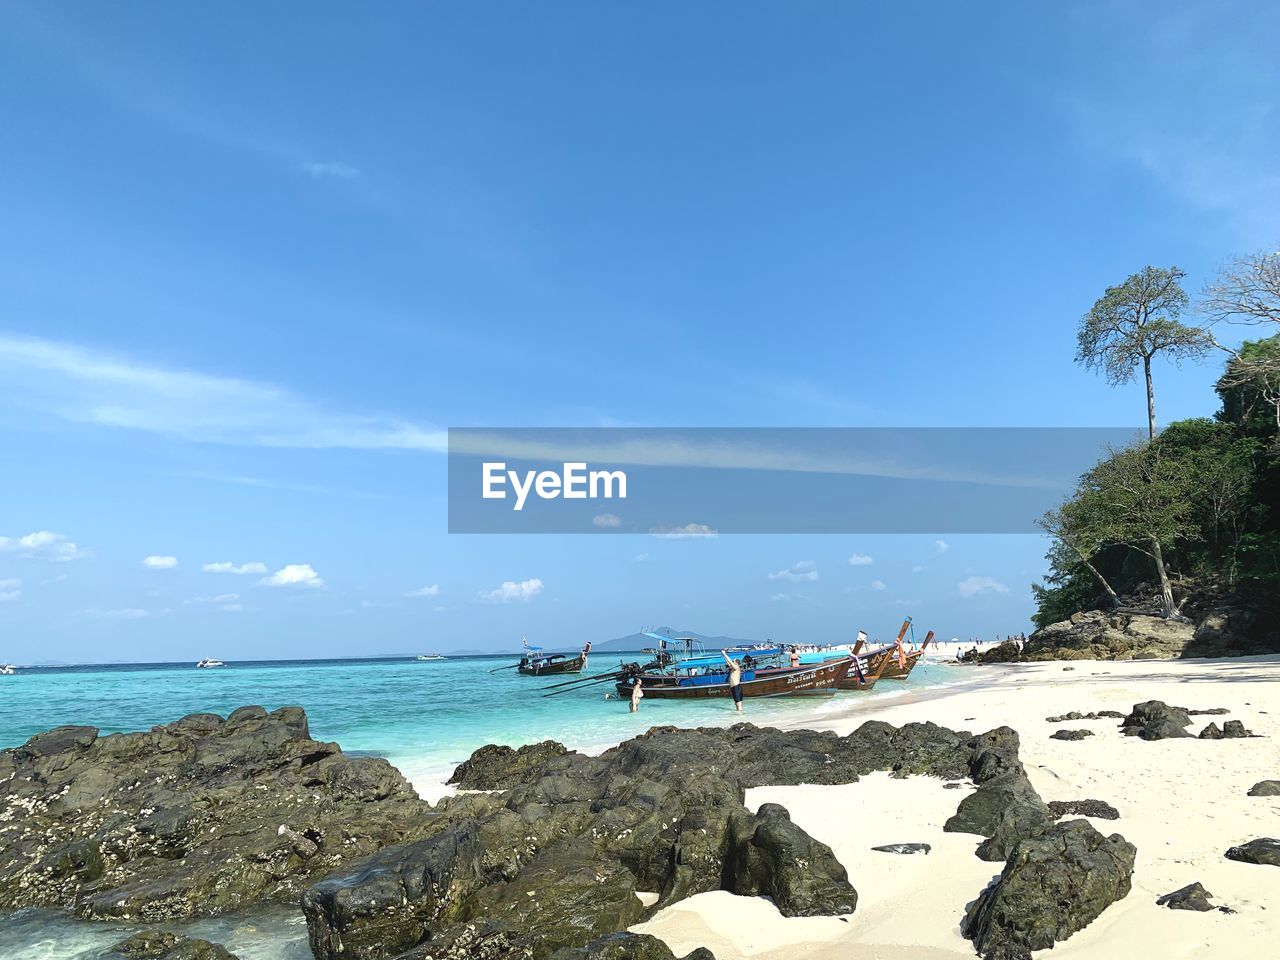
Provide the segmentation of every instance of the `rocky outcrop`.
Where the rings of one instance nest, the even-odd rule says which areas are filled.
[[[871,847],[873,851],[904,855],[922,854],[927,855],[931,852],[931,845],[927,843],[913,842],[909,843],[897,843]]]
[[[203,939],[191,938],[165,931],[145,931],[134,935],[112,947],[109,953],[134,960],[210,960],[238,960],[237,956],[221,945]]]
[[[337,745],[311,740],[304,711],[292,706],[268,713],[262,707],[245,707],[226,717],[200,713],[145,732],[102,736],[92,727],[62,727],[34,736],[23,746],[0,752],[0,912],[28,906],[65,907],[81,917],[155,921],[221,913],[264,901],[294,902],[306,886],[332,870],[412,834],[431,810],[386,760],[346,757]]]
[[[1092,922],[1111,904],[1129,894],[1136,849],[1118,834],[1103,838],[1086,820],[1075,820],[1055,825],[1037,837],[1020,841],[1013,849],[999,878],[976,899],[963,920],[962,931],[985,960],[1030,960],[1031,951],[1052,948]]]
[[[566,747],[555,741],[548,740],[514,749],[510,746],[489,744],[476,750],[470,758],[457,767],[448,782],[466,790],[495,790],[534,780],[547,762],[566,753]]]
[[[1251,864],[1280,866],[1280,840],[1269,838],[1259,838],[1227,850],[1225,855],[1227,859]]]
[[[552,955],[551,960],[676,960],[675,955],[662,941],[652,936],[629,933],[619,933],[603,937],[581,947],[563,948]],[[714,955],[705,948],[697,948],[682,960],[715,960]]]
[[[1121,729],[1125,736],[1136,736],[1149,741],[1170,738],[1184,738],[1192,736],[1185,728],[1190,725],[1191,721],[1188,711],[1182,708],[1171,706],[1161,701],[1152,700],[1139,704],[1135,704],[1130,714],[1123,720]]]
[[[1057,820],[1067,816],[1083,816],[1101,819],[1114,820],[1119,818],[1119,813],[1113,806],[1104,801],[1093,799],[1071,801],[1049,801],[1047,805],[1052,816]]]
[[[1018,840],[1036,836],[1049,827],[1054,818],[1031,784],[1018,757],[1018,734],[1009,728],[1003,727],[975,738],[971,765],[972,777],[979,785],[977,789],[963,798],[955,814],[944,823],[943,831],[973,833],[989,838],[976,849],[980,859],[992,861],[1005,859]]]
[[[1094,735],[1093,731],[1086,729],[1060,729],[1049,736],[1052,739],[1063,741],[1077,741],[1085,739]]]
[[[1145,614],[1119,613],[1094,610],[1073,615],[1070,619],[1049,625],[1031,635],[1021,649],[1022,660],[1030,661],[1089,659],[1105,660],[1158,659],[1176,658],[1183,655],[1195,633],[1194,624]]]
[[[826,845],[815,840],[791,822],[788,810],[777,804],[763,804],[755,816],[739,815],[730,820],[730,849],[725,863],[724,888],[739,896],[769,896],[784,917],[853,914],[858,895],[848,880],[845,869]]]
[[[1213,911],[1214,907],[1210,901],[1213,896],[1199,882],[1195,882],[1158,898],[1156,904],[1170,909],[1203,912]]]
[[[1125,714],[1112,710],[1104,710],[1095,712],[1083,713],[1072,711],[1062,715],[1046,718],[1046,722],[1056,723],[1079,720],[1094,720],[1107,718],[1114,719],[1123,719]]]
[[[1253,785],[1248,792],[1247,796],[1256,797],[1280,796],[1280,780],[1263,780]]]
[[[1216,723],[1210,722],[1198,734],[1198,739],[1228,739],[1249,738],[1255,736],[1252,731],[1246,729],[1240,720],[1226,721],[1221,729]]]

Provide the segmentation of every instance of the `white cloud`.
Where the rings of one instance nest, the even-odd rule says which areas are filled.
[[[237,602],[222,605],[221,609],[227,612],[240,612],[244,610],[243,605]]]
[[[363,175],[359,169],[344,163],[336,161],[330,161],[320,162],[312,161],[302,164],[302,169],[314,179],[324,179],[329,178],[350,180],[359,178]]]
[[[13,601],[19,598],[21,594],[22,580],[18,578],[7,578],[0,581],[0,602],[8,602]]]
[[[641,553],[633,557],[633,563],[644,563],[649,561],[650,557],[649,553]]]
[[[616,528],[620,526],[621,522],[620,518],[616,515],[609,513],[603,513],[593,517],[592,522],[594,526],[602,528]]]
[[[869,586],[874,591],[881,592],[887,590],[887,585],[882,581],[877,579],[872,581]]]
[[[847,563],[851,566],[865,566],[870,565],[874,562],[874,558],[870,556],[854,553],[849,558]]]
[[[946,540],[938,539],[934,541],[935,550],[938,555],[946,552],[950,549],[950,545]]]
[[[1008,587],[989,576],[970,576],[957,585],[960,596],[967,599],[983,593],[998,593],[1002,594],[1010,592]]]
[[[517,583],[513,581],[504,581],[501,586],[493,590],[485,591],[479,591],[479,597],[487,602],[496,603],[526,602],[541,593],[544,586],[543,582],[538,577]]]
[[[214,562],[203,564],[202,571],[210,573],[224,573],[237,575],[264,574],[268,571],[265,564],[260,562],[249,562],[238,565],[232,562]]]
[[[103,617],[125,619],[142,619],[152,616],[149,610],[138,608],[124,608],[120,609],[115,609],[96,611],[91,612]]]
[[[769,598],[774,602],[781,602],[790,600],[795,598],[796,595],[787,593],[775,593]]]
[[[270,576],[258,581],[263,585],[275,587],[295,587],[318,588],[323,586],[324,581],[309,564],[288,564]]]
[[[913,573],[920,573],[924,571],[925,566],[918,564],[912,566],[911,571]]]
[[[151,569],[170,569],[175,568],[178,564],[178,560],[175,556],[161,555],[151,555],[146,557],[141,561],[143,565]]]
[[[682,526],[672,527],[655,527],[649,531],[652,536],[661,539],[677,539],[714,538],[718,536],[718,531],[705,524],[695,523],[690,523]]]
[[[184,603],[191,604],[213,604],[220,605],[237,602],[241,597],[235,593],[226,593],[214,596],[200,596],[189,599]]]
[[[48,531],[38,531],[17,538],[0,536],[0,553],[15,553],[24,557],[48,560],[52,562],[63,562],[89,556],[89,552],[80,548],[65,535]]]
[[[814,561],[800,561],[788,568],[768,575],[768,579],[773,580],[802,581],[815,581],[819,579],[819,574]]]
[[[440,589],[438,584],[431,584],[405,593],[405,597],[416,597],[420,598],[435,597],[439,595]]]
[[[58,341],[0,336],[0,401],[68,421],[159,434],[194,442],[285,448],[403,449],[442,451],[446,448],[445,432],[381,414],[364,415],[333,411],[277,385],[158,366]]]

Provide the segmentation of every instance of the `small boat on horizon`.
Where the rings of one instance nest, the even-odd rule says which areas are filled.
[[[197,668],[208,668],[223,667],[227,665],[223,661],[213,658],[203,658],[195,664]]]
[[[0,675],[15,675],[18,669],[12,664],[2,664],[0,667]]]
[[[433,661],[440,661],[449,659],[443,655],[436,653],[431,654],[420,654],[416,656],[415,660],[420,662]]]

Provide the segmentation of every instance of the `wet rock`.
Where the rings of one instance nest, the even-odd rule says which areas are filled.
[[[1186,710],[1168,705],[1161,701],[1154,700],[1134,705],[1130,714],[1124,718],[1121,729],[1125,736],[1137,736],[1148,741],[1171,738],[1192,736],[1184,729],[1192,722]]]
[[[475,751],[470,758],[457,767],[447,783],[469,790],[488,790],[507,789],[517,784],[530,782],[538,777],[542,768],[548,761],[561,756],[568,751],[557,741],[547,740],[515,749],[504,745],[486,745]]]
[[[1066,741],[1078,741],[1094,735],[1093,731],[1086,729],[1061,729],[1050,735],[1051,739]]]
[[[163,960],[239,960],[236,955],[227,950],[224,946],[201,939],[194,938],[185,940],[164,956]]]
[[[922,854],[928,855],[931,851],[931,845],[924,843],[913,843],[897,843],[879,846],[875,846],[871,848],[874,851],[905,855]]]
[[[1119,818],[1119,812],[1111,805],[1103,801],[1094,799],[1070,801],[1050,801],[1047,805],[1052,816],[1057,820],[1067,816],[1084,816],[1102,819],[1114,820]]]
[[[231,960],[239,959],[223,946],[203,939],[191,938],[166,931],[142,931],[111,947],[110,953],[135,960]]]
[[[1076,820],[1055,825],[1038,837],[1023,840],[1014,847],[999,878],[978,897],[965,916],[961,930],[984,960],[1029,960],[1031,951],[1052,948],[1092,922],[1111,904],[1129,894],[1136,849],[1118,834],[1103,838],[1086,820]]]
[[[652,936],[629,933],[617,933],[600,938],[581,947],[563,948],[552,955],[550,960],[676,960],[675,955],[664,942]],[[705,948],[698,948],[686,956],[683,960],[715,960],[714,955]]]
[[[346,757],[337,745],[310,739],[305,712],[293,706],[271,712],[255,707],[239,709],[226,718],[198,713],[146,732],[101,736],[91,727],[63,727],[34,737],[22,746],[0,752],[0,912],[31,906],[67,908],[81,918],[115,918],[150,922],[221,913],[264,901],[295,902],[303,888],[332,870],[413,833],[431,809],[385,760]],[[288,823],[295,838],[279,832]]]
[[[1230,848],[1225,855],[1227,859],[1251,864],[1280,866],[1280,840],[1269,838],[1259,838],[1244,844]]]
[[[1156,902],[1158,906],[1165,906],[1171,909],[1204,912],[1212,911],[1215,907],[1210,901],[1212,895],[1199,882],[1195,882],[1171,893],[1159,897]]]
[[[1263,780],[1253,785],[1248,792],[1247,796],[1280,796],[1280,780]]]
[[[741,896],[766,896],[772,899],[782,915],[790,917],[852,914],[856,908],[857,893],[849,882],[846,871],[826,845],[814,839],[791,822],[788,811],[779,804],[763,804],[754,818],[739,816],[732,821],[730,854],[726,866],[726,889]]]

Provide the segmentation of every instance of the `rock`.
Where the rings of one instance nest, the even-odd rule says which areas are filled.
[[[1171,909],[1204,912],[1212,911],[1215,907],[1209,902],[1212,896],[1199,882],[1195,882],[1171,893],[1159,897],[1155,903],[1159,906],[1165,906]]]
[[[221,945],[203,939],[191,938],[166,931],[142,931],[111,947],[110,953],[137,960],[156,958],[160,960],[239,960],[236,956]]]
[[[1248,792],[1247,796],[1280,796],[1280,780],[1263,780],[1253,785]]]
[[[1046,718],[1046,722],[1055,723],[1078,720],[1092,720],[1108,718],[1122,719],[1126,716],[1118,711],[1106,710],[1096,712],[1082,713],[1074,711],[1062,715]]]
[[[974,833],[989,838],[976,849],[979,858],[990,861],[1002,860],[1019,840],[1036,836],[1049,827],[1053,819],[1048,809],[1023,773],[1019,770],[1006,772],[981,784],[978,789],[963,798],[956,813],[944,823],[943,831]]]
[[[563,745],[553,740],[547,740],[540,743],[523,746],[516,749],[502,745],[486,745],[475,751],[470,758],[457,767],[447,783],[469,790],[486,790],[507,789],[517,784],[530,782],[535,779],[547,761],[564,755],[567,751]]]
[[[732,822],[730,853],[726,865],[726,889],[740,896],[769,896],[783,916],[828,916],[854,913],[858,895],[849,882],[844,868],[826,845],[815,840],[791,822],[788,811],[780,805],[769,803],[761,806],[755,818],[736,816]]]
[[[1225,855],[1227,859],[1251,864],[1280,866],[1280,841],[1272,838],[1259,838],[1244,844],[1230,848]]]
[[[1094,735],[1093,731],[1086,729],[1061,729],[1050,735],[1051,739],[1067,741],[1078,741]]]
[[[1155,658],[1173,658],[1181,656],[1193,639],[1195,631],[1193,624],[1140,614],[1116,613],[1094,610],[1074,615],[1071,619],[1049,625],[1031,635],[1022,648],[1022,659],[1028,661],[1092,659],[1097,660],[1121,660]]]
[[[1010,663],[1022,661],[1022,649],[1019,643],[1013,640],[1006,640],[998,645],[983,651],[965,653],[962,657],[963,662],[987,664]]]
[[[909,855],[920,853],[929,854],[931,850],[931,845],[926,843],[920,843],[913,842],[909,843],[897,843],[879,846],[875,846],[871,848],[874,851],[896,854]]]
[[[1249,738],[1255,736],[1252,731],[1246,729],[1241,721],[1237,720],[1233,720],[1224,722],[1223,729],[1223,738]]]
[[[1111,904],[1129,894],[1136,849],[1118,834],[1103,838],[1086,820],[1075,820],[1055,825],[1037,837],[1020,841],[1012,850],[1000,877],[977,897],[963,920],[962,931],[985,960],[1029,960],[1032,950],[1049,949],[1094,921]]]
[[[346,757],[337,745],[310,740],[306,716],[300,708],[288,707],[269,713],[257,707],[239,709],[226,718],[198,713],[146,732],[100,736],[90,727],[64,727],[35,736],[23,746],[0,752],[0,913],[30,906],[70,909],[76,916],[149,922],[223,913],[264,901],[295,902],[302,889],[330,871],[413,833],[432,809],[386,760]],[[287,822],[296,838],[279,833]]]
[[[619,933],[605,936],[583,946],[574,948],[563,948],[552,955],[550,960],[675,960],[675,956],[663,941],[651,936],[628,933]],[[714,955],[705,948],[698,948],[686,956],[683,960],[715,960]]]
[[[1119,813],[1113,806],[1106,802],[1094,799],[1071,801],[1050,801],[1047,805],[1052,816],[1056,819],[1060,819],[1066,816],[1084,816],[1102,819],[1114,820],[1119,818]]]
[[[1125,736],[1137,736],[1147,741],[1191,736],[1185,729],[1191,722],[1187,711],[1181,708],[1170,706],[1160,701],[1154,700],[1134,705],[1131,712],[1123,721],[1121,729]]]
[[[1223,739],[1224,735],[1223,731],[1218,727],[1216,723],[1210,722],[1198,734],[1198,739]]]

